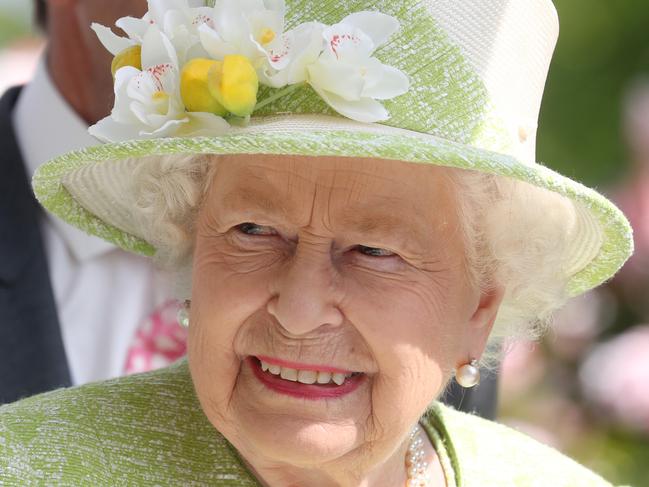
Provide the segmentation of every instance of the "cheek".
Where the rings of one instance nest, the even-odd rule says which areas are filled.
[[[438,343],[443,340],[456,317],[453,311],[452,295],[453,291],[448,282],[432,282],[428,279],[406,278],[386,278],[370,276],[362,278],[354,277],[346,287],[345,313],[352,323],[364,323],[368,334],[385,337],[386,345],[404,344],[414,346],[426,353],[432,353]]]
[[[423,409],[440,393],[453,366],[453,358],[458,345],[457,332],[462,325],[454,298],[454,287],[445,280],[418,279],[400,280],[355,279],[348,287],[344,312],[348,319],[356,326],[376,358],[380,371],[377,377],[377,394],[381,391],[395,401],[405,404],[416,404]]]
[[[244,324],[249,317],[265,307],[270,297],[268,281],[278,257],[270,252],[255,255],[241,254],[227,250],[222,239],[208,238],[197,240],[193,269],[192,298],[188,344],[188,356],[197,392],[202,403],[217,415],[223,413],[232,393],[241,367],[241,358],[237,354],[236,346]]]
[[[220,323],[219,328],[235,325],[240,318],[249,316],[269,300],[269,281],[281,259],[280,253],[272,250],[248,251],[244,252],[230,246],[224,236],[218,238],[199,240],[196,248],[194,262],[192,300],[200,307],[202,315],[207,317],[209,321],[216,321]]]

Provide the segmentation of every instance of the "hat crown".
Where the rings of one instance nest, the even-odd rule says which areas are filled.
[[[379,11],[397,18],[401,29],[374,53],[378,59],[401,70],[411,78],[410,91],[384,103],[391,116],[384,125],[430,134],[472,146],[510,154],[529,163],[535,163],[535,134],[541,99],[551,57],[558,34],[558,19],[552,2],[547,0],[406,0],[398,2],[379,0],[347,0],[343,2],[326,2],[310,0],[286,0],[286,30],[304,22],[317,21],[330,25],[339,22],[347,15],[361,11]],[[280,114],[313,113],[336,114],[312,89],[306,87],[289,97],[281,99],[255,112],[257,116]],[[260,100],[269,94],[271,88],[262,88]]]
[[[175,130],[188,119],[163,119],[164,125],[145,123],[126,106],[124,123],[109,118],[106,125],[120,142],[66,154],[40,167],[33,179],[35,193],[44,206],[70,223],[130,251],[150,255],[170,244],[164,225],[177,225],[167,214],[163,225],[142,207],[136,173],[147,174],[146,182],[164,179],[166,174],[191,174],[184,170],[193,163],[209,163],[211,158],[194,159],[193,155],[268,154],[315,157],[376,158],[472,170],[518,180],[566,197],[576,207],[574,218],[557,218],[551,211],[547,217],[562,230],[569,244],[561,259],[550,259],[556,275],[571,278],[566,284],[569,294],[578,294],[610,278],[632,252],[632,232],[625,217],[601,195],[535,162],[533,140],[541,96],[558,30],[556,13],[550,0],[320,0],[286,0],[286,26],[275,25],[278,32],[315,20],[327,25],[332,48],[337,30],[363,45],[366,57],[373,54],[390,69],[380,71],[389,89],[376,89],[376,76],[362,79],[382,110],[376,120],[385,120],[384,104],[392,117],[380,125],[338,115],[314,91],[320,78],[300,70],[290,90],[274,93],[265,85],[251,118],[243,117],[230,126],[224,118],[193,115],[197,121],[210,122],[204,127]],[[330,76],[328,83],[338,89],[351,73],[363,75],[363,70],[353,69],[366,58],[340,56],[341,62],[353,61]],[[270,8],[283,14],[284,0],[218,0]],[[126,41],[98,27],[111,52],[120,53]],[[383,36],[368,19],[382,19],[390,23]],[[307,26],[317,49],[320,24]],[[167,63],[164,72],[174,82],[174,65]],[[145,32],[163,38],[158,30],[140,24]],[[126,74],[135,79],[142,72],[133,67]],[[164,10],[169,2],[151,2]],[[400,84],[389,77],[398,71]],[[149,59],[150,68],[162,66]],[[394,33],[385,45],[386,32]],[[129,135],[141,135],[133,141]],[[227,30],[229,23],[219,25]]]

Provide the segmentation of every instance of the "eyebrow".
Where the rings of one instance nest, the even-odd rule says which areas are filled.
[[[427,232],[423,229],[429,229],[433,222],[426,222],[419,218],[410,216],[407,219],[383,214],[379,211],[374,212],[370,211],[369,213],[363,213],[345,212],[340,218],[341,224],[347,228],[364,236],[380,238],[389,235],[395,237],[405,245],[410,248],[408,244],[414,241],[417,245],[423,248],[427,248],[430,244],[430,231]]]
[[[428,222],[417,216],[416,211],[412,211],[407,217],[397,217],[385,214],[385,210],[391,207],[391,202],[365,202],[359,206],[353,205],[334,217],[339,223],[337,226],[367,238],[375,238],[380,241],[387,235],[392,236],[396,242],[410,249],[412,243],[423,249],[427,248],[431,245],[430,237],[433,231],[431,227],[435,222]],[[267,192],[263,192],[256,189],[250,192],[243,191],[240,187],[227,193],[220,199],[226,210],[234,211],[249,210],[256,211],[260,210],[269,217],[278,213],[283,219],[291,219],[289,207],[285,199],[274,196]]]

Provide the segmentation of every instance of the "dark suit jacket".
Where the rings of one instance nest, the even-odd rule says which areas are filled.
[[[20,88],[14,88],[5,93],[0,100],[0,404],[14,401],[20,398],[71,384],[70,376],[63,345],[39,223],[41,210],[33,194],[16,140],[12,122],[12,111],[20,93]]]

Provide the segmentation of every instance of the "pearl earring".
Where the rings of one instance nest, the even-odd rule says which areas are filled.
[[[456,371],[455,376],[457,383],[461,386],[465,388],[470,388],[476,386],[480,381],[480,373],[477,360],[473,359],[470,363],[460,366]]]
[[[187,328],[189,327],[189,309],[191,304],[191,300],[185,300],[178,311],[177,316],[177,320],[180,326]]]

